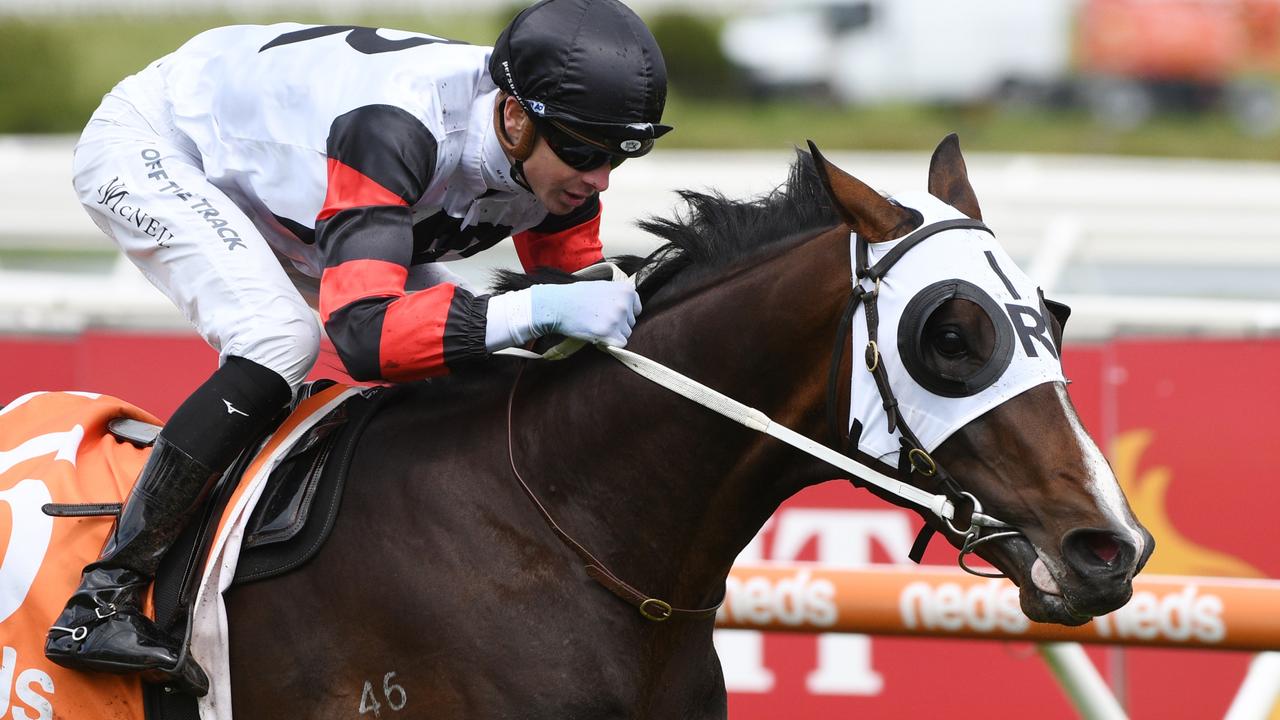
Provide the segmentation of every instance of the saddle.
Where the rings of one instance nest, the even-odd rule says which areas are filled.
[[[249,518],[232,586],[263,580],[290,572],[305,565],[324,545],[336,520],[353,451],[368,422],[391,393],[378,387],[351,396],[320,419],[292,446],[270,476]],[[242,455],[219,481],[200,519],[185,530],[161,563],[152,591],[157,625],[179,636],[185,632],[203,568],[216,535],[219,521],[245,470],[260,450],[261,442]],[[143,702],[147,720],[200,720],[196,698],[158,686],[143,684]],[[160,427],[122,418],[107,425],[117,438],[145,447],[153,442]],[[332,381],[319,381],[303,388],[299,401],[333,385]]]

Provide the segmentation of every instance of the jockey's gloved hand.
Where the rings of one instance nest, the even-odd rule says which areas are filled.
[[[642,306],[636,290],[630,284],[608,281],[585,281],[576,283],[536,285],[531,288],[534,333],[538,336],[555,333],[591,342],[597,342],[617,347],[625,346]]]
[[[591,342],[620,347],[625,345],[642,307],[639,298],[633,287],[625,283],[606,281],[586,281],[568,284],[539,284],[527,289],[493,296],[490,300],[487,314],[486,347],[490,352],[522,344],[533,338],[551,334],[559,334]]]

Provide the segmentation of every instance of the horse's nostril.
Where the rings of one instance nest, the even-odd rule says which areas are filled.
[[[1134,558],[1137,550],[1112,531],[1093,529],[1078,529],[1070,532],[1064,540],[1063,547],[1064,556],[1072,568],[1083,577],[1109,576],[1124,572]]]
[[[1120,553],[1120,545],[1114,537],[1108,533],[1090,533],[1085,539],[1086,547],[1101,561],[1109,565]]]

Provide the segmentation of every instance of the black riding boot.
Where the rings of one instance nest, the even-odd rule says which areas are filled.
[[[52,661],[67,668],[118,673],[142,672],[147,681],[169,683],[198,697],[208,693],[209,681],[203,670],[183,649],[184,638],[171,638],[142,613],[141,604],[161,559],[204,500],[219,475],[160,436],[120,514],[115,529],[99,559],[85,568],[80,585],[47,635],[45,654]]]
[[[164,555],[201,505],[220,475],[246,447],[279,424],[293,394],[290,386],[280,374],[255,362],[231,355],[175,412],[158,437],[151,454],[125,504],[112,535],[99,559],[85,568],[80,585],[46,637],[45,655],[63,667],[119,673],[142,672],[145,680],[167,683],[199,697],[208,693],[208,677],[183,647],[186,639],[170,637],[141,612],[142,599]]]

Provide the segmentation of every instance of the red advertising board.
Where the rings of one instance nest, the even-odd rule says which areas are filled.
[[[1064,357],[1072,396],[1085,424],[1106,453],[1139,518],[1157,538],[1157,550],[1147,568],[1155,574],[1280,578],[1280,524],[1272,517],[1280,502],[1280,442],[1275,438],[1280,419],[1280,339],[1243,341],[1179,340],[1121,340],[1095,345],[1070,345]],[[1020,643],[828,635],[808,636],[720,630],[717,634],[733,718],[834,717],[893,718],[921,716],[1070,718],[1076,715],[1031,645]],[[71,338],[0,337],[0,404],[31,389],[91,390],[117,395],[164,417],[213,369],[216,358],[196,337],[95,331]],[[919,519],[835,480],[789,499],[743,554],[743,562],[814,560],[833,566],[856,567],[872,563],[904,563]],[[1088,652],[1135,718],[1221,717],[1232,700],[1250,659],[1245,653],[1096,647]],[[956,551],[936,541],[925,558],[928,564],[954,565]],[[322,355],[320,375],[333,375],[336,358]]]
[[[1157,549],[1147,568],[1161,574],[1280,577],[1280,557],[1275,552],[1280,532],[1272,510],[1280,504],[1280,486],[1275,481],[1280,448],[1274,436],[1280,424],[1280,341],[1121,341],[1098,345],[1071,345],[1064,356],[1073,399],[1084,423],[1107,454],[1139,518],[1157,537]],[[720,643],[733,718],[822,717],[896,718],[933,715],[1062,718],[1077,716],[1030,644],[1018,643],[828,636],[816,638],[720,630]],[[834,481],[792,497],[771,520],[750,550],[752,560],[817,560],[827,564],[903,563],[919,520]],[[1135,718],[1222,717],[1235,694],[1250,658],[1248,654],[1210,651],[1094,648],[1088,652]],[[954,565],[955,550],[936,541],[924,559],[928,564]]]

